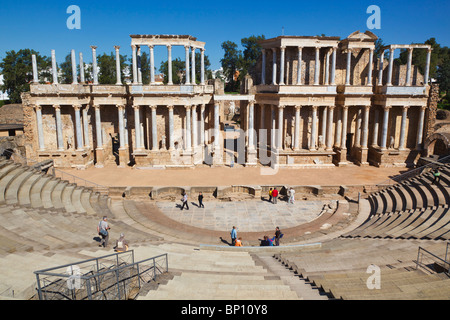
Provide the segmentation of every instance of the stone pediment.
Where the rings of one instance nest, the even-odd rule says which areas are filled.
[[[374,41],[378,39],[378,38],[376,35],[369,31],[362,33],[359,30],[354,32],[347,37],[348,40],[353,41]]]

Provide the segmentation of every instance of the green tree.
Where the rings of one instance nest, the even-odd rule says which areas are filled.
[[[30,90],[30,84],[33,80],[32,67],[32,55],[35,53],[37,64],[39,82],[43,83],[49,80],[51,73],[51,59],[46,56],[41,56],[38,52],[31,49],[22,49],[17,52],[13,50],[6,52],[6,55],[0,64],[1,73],[3,74],[3,80],[4,84],[0,87],[0,89],[8,94],[11,103],[21,103],[21,93],[26,92]]]
[[[265,35],[255,36],[253,35],[249,37],[241,39],[241,44],[244,49],[243,52],[243,56],[241,64],[242,69],[240,75],[241,81],[245,75],[248,74],[254,75],[255,71],[256,64],[261,55],[261,51],[262,47],[258,42],[265,39]]]
[[[66,55],[64,62],[62,62],[59,66],[59,71],[58,82],[64,84],[69,84],[73,82],[72,69],[71,55],[70,53]]]
[[[184,61],[179,58],[174,59],[176,60],[172,60],[172,78],[173,84],[179,84],[184,83],[185,67],[185,61]],[[168,78],[168,61],[162,61],[159,70],[159,72],[165,75],[164,79],[164,83],[167,84]]]
[[[97,58],[98,62],[99,72],[98,80],[100,84],[116,84],[116,62],[115,53],[110,52],[110,56],[104,53]],[[128,66],[126,63],[126,56],[120,55],[120,59],[121,79],[122,83],[124,83],[125,77],[125,70]]]
[[[242,63],[242,52],[238,48],[237,44],[231,41],[224,41],[221,46],[224,51],[224,57],[220,60],[224,73],[225,79],[226,77],[225,91],[230,92],[234,92],[239,91],[239,82],[236,76],[237,72],[241,69]]]

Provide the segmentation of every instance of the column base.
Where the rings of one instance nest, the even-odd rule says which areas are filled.
[[[119,148],[119,167],[126,167],[128,165],[129,159],[128,154],[128,150],[125,148]]]
[[[105,156],[105,150],[102,148],[96,148],[95,150],[95,154],[96,162],[95,167],[100,168],[101,168],[104,166]]]
[[[246,161],[245,166],[248,167],[253,167],[257,166],[257,152],[255,148],[249,148],[251,149],[247,149],[246,157]]]

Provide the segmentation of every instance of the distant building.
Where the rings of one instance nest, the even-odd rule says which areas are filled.
[[[0,90],[0,100],[9,100],[9,97],[7,93]],[[1,87],[4,83],[3,80],[3,76],[4,75],[0,74],[0,85]]]

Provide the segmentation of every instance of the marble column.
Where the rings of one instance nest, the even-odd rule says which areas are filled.
[[[260,106],[260,124],[259,128],[262,129],[264,129],[265,125],[265,104],[259,104]]]
[[[200,110],[200,145],[202,146],[202,150],[205,143],[205,131],[204,127],[205,117],[205,104],[202,104]]]
[[[204,62],[205,53],[204,55],[205,49],[203,48],[200,49],[201,57],[201,70],[200,77],[201,75],[200,83],[201,85],[205,85],[205,60]]]
[[[197,116],[197,104],[196,106],[195,104],[191,106],[192,122],[192,147],[193,147],[195,151],[196,146],[197,148],[198,142],[198,130],[197,123],[198,125]]]
[[[190,66],[189,55],[190,47],[188,46],[183,47],[185,48],[185,84],[188,85],[190,84]]]
[[[406,77],[406,81],[405,85],[407,86],[411,86],[411,78],[412,60],[413,48],[408,48],[408,53],[407,66]]]
[[[384,111],[383,118],[382,134],[381,138],[381,142],[380,146],[381,150],[386,150],[387,148],[387,141],[388,131],[389,111],[391,107],[392,106],[383,106]]]
[[[372,147],[374,147],[378,146],[378,140],[379,122],[379,111],[377,107],[374,111],[374,119],[373,130],[372,143]]]
[[[363,121],[361,148],[366,149],[368,146],[368,135],[369,119],[370,109],[370,105],[368,105],[363,107],[364,110]]]
[[[152,146],[152,151],[157,151],[159,148],[157,137],[157,119],[156,117],[157,105],[152,105],[150,106],[151,110],[151,126]]]
[[[416,150],[420,150],[423,149],[423,133],[424,125],[425,113],[427,106],[425,105],[426,106],[421,106],[418,124],[417,136],[416,141]]]
[[[184,147],[187,152],[191,151],[192,144],[191,139],[192,135],[191,128],[191,107],[190,105],[186,105],[185,108],[186,113],[185,122],[185,126],[186,130],[185,131],[185,140],[184,138],[185,145]]]
[[[272,72],[272,85],[276,85],[278,83],[276,83],[277,65],[277,50],[276,48],[272,48],[273,55],[273,59],[272,64],[273,65]]]
[[[329,85],[330,81],[330,71],[329,73],[330,67],[330,52],[328,48],[327,48],[325,56],[325,85]]]
[[[261,49],[262,60],[261,75],[261,84],[265,85],[266,71],[266,54],[265,49]]]
[[[58,72],[57,68],[56,57],[55,50],[51,50],[52,68],[53,84],[58,84]]]
[[[136,45],[131,45],[132,51],[132,67],[133,79],[133,83],[135,86],[138,82],[137,67],[137,66]]]
[[[72,84],[78,84],[77,71],[76,56],[75,51],[73,48],[71,51],[71,57],[72,75]]]
[[[301,107],[300,105],[296,105],[295,108],[295,119],[294,138],[294,150],[297,151],[300,149],[300,113]]]
[[[89,105],[86,105],[82,110],[83,131],[84,139],[83,138],[84,143],[84,148],[87,150],[91,149],[90,148],[89,130],[89,126],[88,115]]]
[[[125,131],[124,118],[124,114],[125,106],[123,105],[118,105],[118,111],[119,133],[119,137],[120,149],[124,149],[126,144],[125,141]]]
[[[371,48],[369,50],[369,58],[368,73],[368,77],[367,84],[368,86],[372,86],[373,74],[373,58],[374,50],[375,49]]]
[[[79,58],[80,74],[80,81],[81,83],[85,83],[85,71],[83,58],[83,54],[81,51],[79,54]]]
[[[334,145],[338,149],[341,145],[342,124],[342,115],[343,111],[342,108],[338,108],[337,111],[337,116],[336,131]]]
[[[32,63],[33,79],[33,83],[37,83],[39,82],[38,77],[37,65],[36,56],[35,54],[32,54]]]
[[[63,151],[64,149],[63,134],[62,129],[62,125],[61,114],[60,105],[53,105],[53,106],[55,110],[56,125],[57,141],[57,145],[58,151]]]
[[[172,66],[172,46],[170,45],[166,45],[167,50],[168,62],[168,80],[167,84],[170,85],[174,84],[173,83]]]
[[[140,150],[142,149],[141,142],[141,135],[140,116],[140,106],[138,105],[133,105],[134,112],[135,128],[135,150]]]
[[[97,46],[90,46],[92,50],[92,66],[93,80],[93,84],[96,85],[98,84],[98,74],[97,63],[96,50]]]
[[[362,118],[362,109],[359,107],[358,107],[356,119],[355,130],[355,140],[354,145],[355,147],[359,147],[361,146],[361,142]]]
[[[173,150],[174,148],[174,110],[173,112],[174,107],[173,105],[169,105],[168,107],[169,113],[169,150]]]
[[[327,130],[326,145],[326,150],[328,151],[332,151],[333,141],[333,135],[332,137],[333,128],[334,110],[335,106],[333,105],[332,105],[328,107],[328,113],[329,111],[328,118]]]
[[[402,109],[402,116],[400,133],[399,150],[405,150],[406,144],[406,127],[407,117],[407,113],[409,106],[403,106]]]
[[[137,68],[138,84],[142,84],[142,67],[141,62],[142,64],[141,55],[141,47],[139,46],[137,46]]]
[[[431,53],[432,49],[430,47],[427,51],[426,65],[424,75],[424,85],[427,85],[429,80],[430,63],[431,59]]]
[[[271,105],[271,148],[272,150],[276,150],[276,120],[275,105]]]
[[[94,105],[95,113],[96,134],[97,145],[97,149],[102,149],[103,147],[103,141],[101,123],[100,106],[98,105]]]
[[[220,146],[219,142],[220,136],[220,131],[219,112],[219,104],[216,102],[214,105],[214,146],[215,148],[219,148]]]
[[[283,148],[283,136],[284,130],[283,126],[284,118],[283,113],[285,106],[283,105],[279,105],[278,108],[278,128],[277,133],[278,131],[277,140],[277,148],[278,150],[282,150]]]
[[[393,67],[394,58],[394,54],[395,50],[391,48],[390,51],[389,63],[388,72],[387,86],[392,86]]]
[[[380,57],[379,66],[378,83],[379,86],[382,86],[383,82],[383,72],[384,56],[384,52],[383,50]]]
[[[192,85],[196,85],[195,63],[195,52],[196,48],[194,47],[192,47],[191,50],[191,81]]]
[[[82,130],[81,121],[80,110],[82,106],[80,105],[74,105],[75,117],[75,124],[76,138],[76,142],[77,148],[75,149],[79,151],[83,150],[83,141]]]
[[[248,148],[250,149],[254,149],[254,101],[249,101],[248,106],[248,111],[249,109],[248,116],[248,129],[247,133],[248,137]]]
[[[302,83],[301,79],[302,77],[302,47],[298,47],[298,57],[297,74],[297,85],[301,85]]]
[[[120,85],[122,84],[121,79],[120,59],[120,54],[119,52],[120,46],[114,46],[115,50],[116,60],[116,85]]]
[[[45,146],[44,135],[42,119],[42,108],[40,105],[36,105],[35,108],[37,125],[39,149],[39,151],[41,151],[45,150]]]
[[[346,78],[345,85],[350,85],[351,67],[352,50],[351,49],[347,49],[347,53],[346,68]]]
[[[320,73],[320,47],[316,47],[315,50],[315,64],[314,81],[314,85],[319,85]]]
[[[347,140],[347,130],[348,122],[348,106],[342,106],[342,126],[341,145],[341,150],[346,150],[347,148],[346,144]]]
[[[311,132],[310,141],[310,145],[309,149],[312,151],[315,151],[316,149],[316,143],[317,125],[317,106],[313,105],[312,108]]]
[[[334,47],[332,49],[332,58],[331,69],[331,73],[330,78],[331,76],[331,80],[330,84],[332,85],[335,85],[336,71],[336,53],[337,49],[338,48]]]
[[[153,45],[149,45],[150,57],[150,84],[155,84],[155,72],[154,55],[154,47]]]
[[[327,125],[327,117],[328,113],[327,106],[324,106],[322,112],[322,121],[321,119],[322,124],[321,131],[320,135],[322,136],[322,141],[325,145],[326,141]],[[321,147],[320,145],[319,147]]]
[[[284,85],[285,84],[284,80],[285,66],[285,51],[286,47],[285,46],[281,46],[280,49],[280,76],[279,83],[280,85]]]

